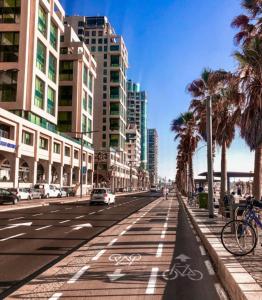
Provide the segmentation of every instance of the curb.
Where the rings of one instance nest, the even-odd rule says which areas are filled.
[[[178,192],[179,200],[185,208],[188,215],[204,246],[208,252],[215,267],[219,278],[221,280],[222,284],[232,300],[262,300],[262,289],[253,278],[242,266],[236,259],[236,258],[225,250],[222,244],[218,238],[211,232],[205,224],[201,224],[201,228],[197,223],[197,219],[191,210],[187,205],[184,200]]]

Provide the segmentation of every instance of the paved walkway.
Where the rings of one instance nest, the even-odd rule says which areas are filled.
[[[181,197],[187,211],[201,239],[209,253],[218,272],[218,275],[223,283],[232,299],[240,300],[245,299],[262,300],[262,257],[261,236],[261,230],[260,233],[260,241],[257,246],[254,254],[250,254],[243,257],[236,257],[227,252],[224,248],[220,240],[220,233],[222,228],[227,221],[220,216],[216,214],[214,219],[207,218],[208,213],[206,209],[193,208],[188,206],[186,197]]]

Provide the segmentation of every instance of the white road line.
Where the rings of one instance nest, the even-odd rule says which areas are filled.
[[[102,212],[104,210],[102,209],[100,210],[98,210],[98,212]]]
[[[113,239],[108,245],[108,246],[112,246],[117,240],[117,238]]]
[[[9,221],[17,220],[25,218],[26,217],[16,217],[18,218],[9,219]]]
[[[64,294],[60,293],[56,293],[52,295],[53,296],[48,299],[49,300],[57,300]]]
[[[55,210],[51,211],[51,213],[54,213],[59,211],[61,210]]]
[[[167,228],[167,221],[164,225],[164,228]]]
[[[131,223],[134,224],[137,222],[137,221],[136,220]]]
[[[158,246],[157,252],[156,253],[156,257],[161,257],[162,255],[163,248],[163,244],[161,242]]]
[[[200,242],[201,241],[199,237],[197,235],[196,238],[197,242]]]
[[[31,215],[33,216],[37,216],[44,215],[42,213],[38,213],[38,214]]]
[[[206,254],[206,252],[203,246],[201,244],[199,247],[202,257],[203,256],[207,255]]]
[[[166,221],[170,220],[169,219],[168,215],[166,218]]]
[[[213,276],[214,274],[215,276],[215,273],[211,263],[209,260],[205,260],[204,262],[208,271],[209,275]]]
[[[132,226],[133,225],[129,225],[129,227],[128,225],[126,229],[129,230]]]
[[[0,240],[1,241],[5,241],[16,237],[24,235],[26,233],[21,233],[19,234],[5,238]]]
[[[89,213],[89,215],[92,215],[96,213],[97,212],[91,212],[93,213]]]
[[[76,219],[79,219],[85,217],[84,215],[80,216],[74,218]]]
[[[166,230],[163,230],[161,234],[161,237],[162,239],[165,238],[166,232]]]
[[[124,235],[126,232],[126,230],[122,231],[119,235],[120,236]]]
[[[215,282],[215,287],[218,294],[221,300],[228,300],[228,296],[226,294],[222,286],[220,285],[222,284],[216,283]]]
[[[85,272],[87,270],[91,267],[89,266],[85,266],[83,267],[69,280],[66,282],[69,284],[75,283]]]
[[[95,261],[99,259],[106,251],[106,249],[102,249],[104,250],[100,250],[95,257],[92,258],[92,261]]]
[[[37,231],[45,229],[51,227],[53,225],[49,225],[35,229]]]
[[[157,276],[159,269],[158,267],[153,267],[151,273],[150,277],[146,291],[146,294],[154,294],[155,288],[157,277]]]
[[[69,222],[71,220],[65,220],[58,223],[60,223],[61,224]]]

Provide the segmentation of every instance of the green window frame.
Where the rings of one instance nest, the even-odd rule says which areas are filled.
[[[45,73],[46,63],[46,48],[44,44],[39,40],[37,40],[37,50],[36,65],[38,69],[44,73]]]
[[[54,49],[57,49],[58,34],[58,30],[56,25],[52,22],[51,21],[50,32],[50,43]]]
[[[47,112],[52,115],[55,116],[55,97],[56,95],[55,90],[54,90],[50,87],[48,85],[48,89],[47,106]]]
[[[39,5],[38,14],[38,28],[39,32],[41,32],[42,33],[44,37],[46,37],[47,31],[47,14],[43,8]]]
[[[35,84],[35,95],[34,104],[38,107],[42,109],[44,109],[44,103],[45,89],[45,85],[44,81],[43,81],[38,77],[36,77]]]
[[[57,64],[57,60],[50,52],[49,55],[49,64],[48,75],[49,79],[53,81],[55,84],[56,82],[56,72]]]

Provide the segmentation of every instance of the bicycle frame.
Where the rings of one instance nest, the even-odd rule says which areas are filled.
[[[253,208],[249,208],[248,212],[245,217],[244,221],[249,223],[254,220],[257,225],[262,229],[262,223]]]

